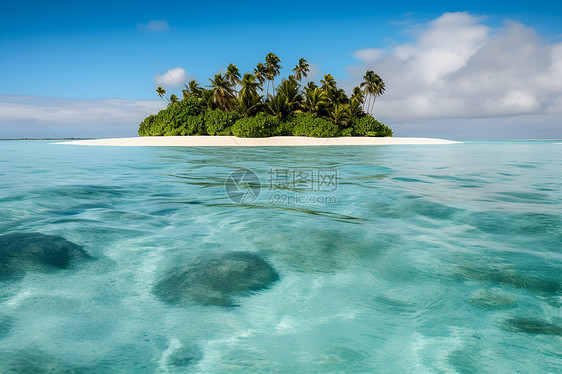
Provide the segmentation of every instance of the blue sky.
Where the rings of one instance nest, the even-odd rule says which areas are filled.
[[[96,100],[101,99],[154,100],[155,76],[168,69],[179,68],[185,70],[185,78],[194,78],[202,83],[232,62],[242,70],[251,70],[270,50],[280,56],[287,73],[301,56],[307,58],[317,71],[316,81],[321,74],[332,73],[346,89],[360,80],[359,69],[372,67],[383,76],[400,65],[399,47],[423,45],[424,30],[437,28],[435,21],[449,12],[462,12],[470,17],[466,27],[486,26],[490,37],[507,29],[506,22],[514,21],[535,32],[541,47],[555,46],[562,41],[562,1],[429,1],[377,2],[373,1],[335,2],[326,1],[298,2],[201,2],[95,1],[12,2],[2,1],[0,7],[0,96],[4,96],[4,102],[13,102],[17,96]],[[357,58],[357,50],[378,51],[389,57],[385,60]],[[165,22],[166,27],[150,31],[150,21]],[[515,87],[506,97],[523,97]],[[10,121],[10,115],[3,120],[0,111],[0,123]],[[385,119],[392,116],[385,113]]]
[[[540,29],[546,38],[557,38],[562,31],[562,2],[492,1],[375,2],[371,1],[344,3],[340,1],[286,2],[175,2],[171,3],[102,1],[90,2],[64,1],[42,2],[3,2],[0,18],[1,77],[0,94],[8,94],[82,98],[103,98],[112,97],[138,99],[154,98],[152,76],[163,71],[153,58],[166,68],[180,66],[200,81],[204,81],[229,63],[236,63],[241,69],[250,70],[271,50],[281,57],[285,66],[291,68],[300,56],[318,64],[322,73],[330,73],[341,78],[347,75],[346,68],[358,62],[352,55],[353,51],[364,48],[380,48],[409,39],[403,26],[426,21],[437,17],[446,11],[469,10],[476,15],[486,15],[488,24],[497,24],[504,18],[513,18]],[[166,20],[170,30],[152,33],[137,30],[137,26],[151,20]]]

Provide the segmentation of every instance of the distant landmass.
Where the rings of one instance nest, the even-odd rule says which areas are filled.
[[[92,138],[72,137],[67,137],[65,138],[0,138],[0,141],[13,140],[56,140],[54,141],[63,140],[93,140],[97,138]]]

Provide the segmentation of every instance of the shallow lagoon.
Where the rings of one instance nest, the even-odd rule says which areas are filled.
[[[92,259],[60,269],[45,269],[11,262],[3,267],[19,275],[0,280],[0,372],[226,372],[428,372],[555,372],[561,370],[561,341],[562,145],[551,142],[490,142],[427,146],[249,148],[209,148],[95,147],[55,145],[41,141],[1,141],[0,146],[0,235],[22,233],[58,236],[82,248]],[[279,278],[263,287],[228,295],[228,306],[187,299],[179,305],[160,300],[154,287],[179,264],[194,266],[206,256],[219,256],[234,251],[252,252],[272,266]],[[225,192],[225,178],[240,167],[254,171],[263,183],[257,200],[245,205],[235,204]],[[306,183],[284,184],[285,190],[272,189],[288,171],[288,178],[305,171],[337,176],[337,183],[315,188]]]

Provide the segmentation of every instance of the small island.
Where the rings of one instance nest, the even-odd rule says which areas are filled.
[[[258,63],[253,72],[241,75],[236,65],[230,64],[224,74],[217,74],[211,79],[208,88],[201,87],[194,79],[182,90],[182,100],[174,94],[165,99],[166,90],[161,87],[156,88],[159,97],[168,102],[168,106],[155,115],[150,115],[140,124],[138,132],[139,136],[233,136],[241,138],[260,138],[276,136],[297,136],[326,138],[337,137],[392,137],[393,131],[370,115],[377,98],[385,92],[385,84],[380,76],[371,71],[367,71],[360,86],[354,88],[350,97],[341,89],[331,74],[325,74],[319,85],[311,80],[305,84],[301,81],[307,77],[310,70],[309,65],[304,58],[300,59],[290,75],[274,87],[274,79],[280,75],[281,67],[281,59],[273,53],[267,53],[264,63]]]

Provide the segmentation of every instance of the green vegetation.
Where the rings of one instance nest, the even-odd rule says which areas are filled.
[[[290,75],[275,86],[274,82],[281,72],[281,61],[273,52],[265,56],[265,63],[258,63],[252,73],[241,74],[236,65],[230,64],[224,74],[217,74],[210,80],[210,85],[205,89],[193,80],[182,91],[182,100],[174,94],[165,100],[166,90],[161,87],[156,88],[157,95],[168,102],[168,106],[157,114],[148,116],[140,125],[138,132],[140,136],[200,135],[234,135],[238,137],[301,136],[320,137],[353,136],[392,136],[392,130],[363,110],[372,111],[376,98],[381,96],[385,90],[385,84],[380,76],[371,71],[367,71],[360,86],[354,88],[350,96],[339,87],[331,74],[324,75],[319,87],[315,82],[310,81],[305,84],[301,81],[307,77],[310,70],[309,65],[304,58],[300,59]]]

